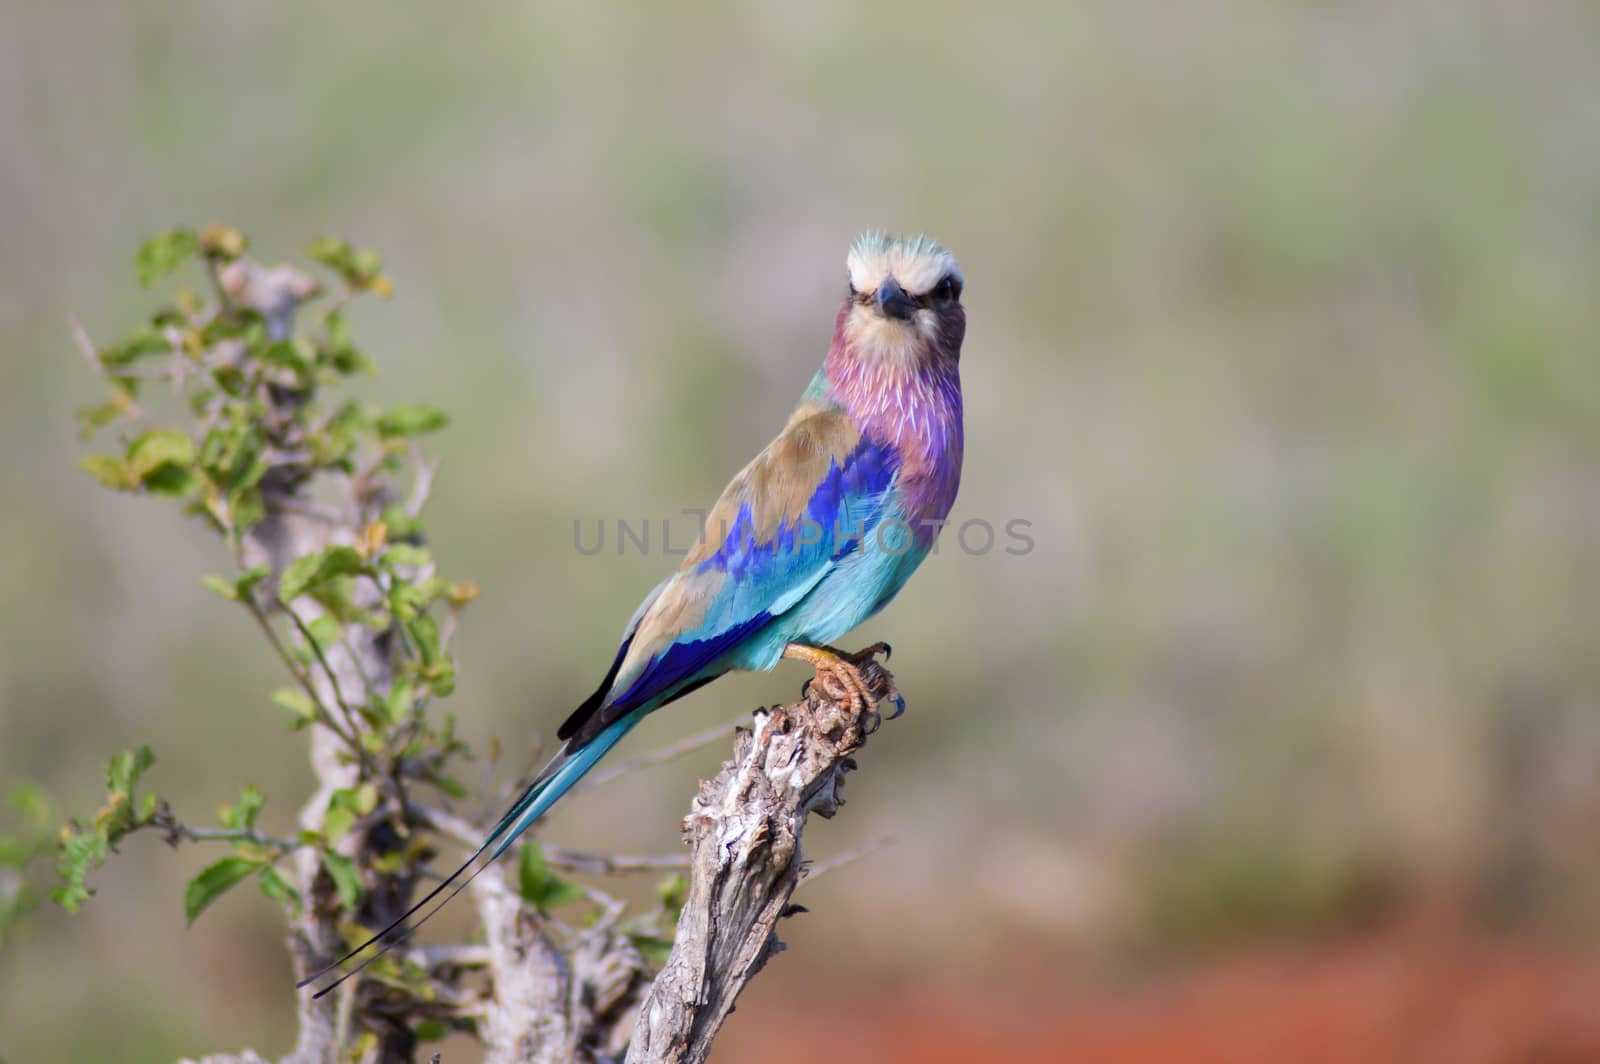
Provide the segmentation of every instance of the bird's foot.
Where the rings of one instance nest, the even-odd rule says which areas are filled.
[[[886,719],[894,720],[905,712],[905,699],[898,690],[893,677],[885,665],[876,660],[880,654],[886,663],[892,656],[892,648],[889,643],[880,641],[869,646],[852,655],[844,655],[845,659],[853,665],[874,711],[879,704],[886,701],[893,707]]]
[[[881,654],[886,660],[893,651],[888,644],[880,642],[852,654],[829,647],[818,647],[802,644],[790,644],[784,651],[785,657],[810,663],[817,672],[801,691],[806,695],[813,683],[820,684],[822,693],[835,702],[848,703],[853,714],[874,713],[881,702],[887,700],[895,707],[888,719],[893,719],[904,713],[905,703],[887,669],[875,659]]]

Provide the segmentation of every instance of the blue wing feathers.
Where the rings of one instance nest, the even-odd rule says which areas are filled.
[[[629,712],[644,705],[653,699],[670,693],[681,684],[693,681],[702,670],[711,665],[721,656],[771,620],[771,616],[764,611],[706,639],[675,642],[656,658],[625,691],[613,694],[607,701],[606,714],[610,716],[618,712]]]
[[[716,551],[676,578],[706,583],[706,602],[694,626],[679,633],[635,672],[618,681],[617,674],[632,645],[631,634],[620,651],[598,701],[594,697],[567,721],[560,733],[572,751],[600,735],[602,728],[643,707],[654,708],[692,683],[703,682],[705,672],[809,593],[831,568],[857,548],[883,515],[899,464],[893,448],[862,438],[841,462],[831,462],[807,499],[803,512],[789,515],[764,537],[758,534],[755,514],[760,500],[742,499],[728,528],[711,530],[721,537]]]

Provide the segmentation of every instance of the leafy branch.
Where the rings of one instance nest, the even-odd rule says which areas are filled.
[[[446,842],[474,849],[484,829],[448,813],[448,802],[466,794],[453,772],[471,755],[438,705],[455,691],[456,665],[448,644],[462,612],[480,593],[475,581],[444,578],[426,542],[421,519],[437,466],[422,455],[416,440],[449,424],[444,412],[419,402],[378,409],[345,391],[375,366],[352,336],[345,313],[351,299],[394,292],[378,255],[333,238],[314,241],[307,253],[326,275],[252,261],[245,236],[226,226],[177,230],[145,243],[134,263],[143,286],[199,275],[202,285],[181,285],[130,336],[99,346],[74,322],[73,333],[109,395],[78,413],[84,439],[110,435],[116,445],[83,457],[83,469],[111,490],[174,502],[222,539],[236,565],[232,574],[205,576],[204,586],[248,615],[286,671],[287,683],[270,694],[291,728],[306,731],[320,785],[292,834],[270,834],[257,825],[265,797],[247,786],[210,827],[183,820],[141,782],[156,759],[147,747],[117,755],[108,766],[105,803],[93,817],[70,821],[56,840],[0,845],[0,856],[25,863],[54,848],[59,880],[52,897],[73,912],[89,900],[97,872],[131,833],[157,831],[170,843],[224,843],[230,850],[188,882],[182,903],[190,923],[220,896],[252,877],[290,922],[297,970],[311,971],[401,912]],[[591,961],[612,974],[617,1006],[631,1002],[649,973],[638,944],[670,942],[666,905],[629,918],[621,901],[563,874],[610,875],[682,868],[681,858],[614,858],[528,846],[523,848],[506,889],[537,923],[509,925],[513,941],[489,927],[490,949],[412,947],[376,962],[336,1002],[301,1001],[301,1048],[339,1046],[345,1056],[408,1059],[420,1043],[453,1030],[477,1033],[527,964],[604,940],[609,949]],[[621,1014],[589,1012],[571,1034],[586,1045],[614,1039]],[[492,889],[504,876],[497,868],[484,881]],[[176,405],[181,416],[165,421],[158,414]],[[572,957],[558,963],[581,975]]]

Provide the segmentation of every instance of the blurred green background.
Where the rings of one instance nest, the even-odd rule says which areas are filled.
[[[1473,918],[1590,948],[1600,930],[1600,550],[1600,8],[1577,1],[868,6],[832,2],[710,6],[4,3],[0,18],[0,779],[41,784],[73,810],[92,809],[109,754],[145,741],[161,756],[149,782],[198,820],[249,779],[268,793],[267,829],[288,826],[309,779],[302,743],[264,696],[279,680],[253,630],[198,583],[226,562],[205,533],[158,503],[110,495],[78,470],[72,411],[100,392],[65,328],[72,314],[98,339],[124,332],[149,304],[130,268],[140,240],[177,224],[234,223],[274,262],[330,232],[382,251],[396,298],[356,305],[356,335],[380,363],[375,400],[429,399],[453,413],[429,521],[442,566],[485,587],[458,634],[462,731],[520,752],[553,729],[602,673],[623,621],[671,560],[573,550],[573,520],[658,517],[705,504],[783,420],[825,350],[850,240],[865,227],[928,232],[955,250],[967,274],[967,466],[955,520],[1032,521],[1031,554],[942,552],[859,640],[890,639],[911,711],[870,745],[843,816],[807,837],[819,858],[891,831],[897,843],[808,887],[772,985],[820,976],[861,999],[1114,981],[1130,967],[1311,934],[1423,893],[1457,896]],[[184,930],[180,886],[208,856],[130,839],[79,918],[45,907],[0,957],[0,1054],[13,1061],[138,1059],[292,1043],[292,1003],[276,908],[242,891]],[[724,755],[714,750],[571,800],[544,829],[551,842],[642,853],[671,852],[693,783]],[[635,753],[797,691],[802,670],[720,682],[637,731]]]

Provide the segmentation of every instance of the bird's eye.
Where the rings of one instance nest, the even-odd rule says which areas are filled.
[[[936,302],[942,302],[954,299],[959,299],[962,291],[962,283],[949,274],[940,279],[930,293],[930,297]]]

